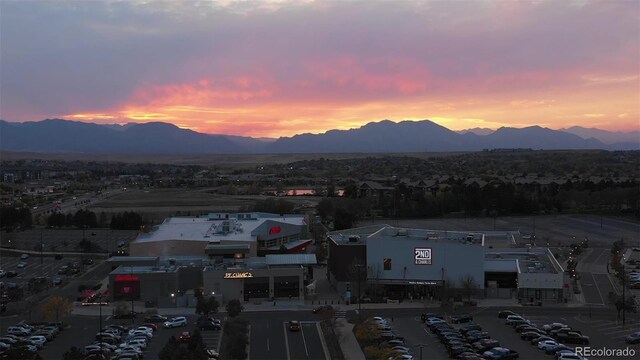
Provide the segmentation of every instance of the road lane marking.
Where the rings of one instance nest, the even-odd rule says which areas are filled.
[[[287,360],[291,360],[290,352],[289,347],[288,339],[287,326],[287,322],[283,322],[283,329],[285,337],[285,344],[287,351]]]
[[[303,341],[303,344],[305,348],[305,352],[307,356],[308,358],[309,356],[308,349],[307,347],[305,338],[304,333],[303,326],[300,326],[300,329]]]
[[[269,353],[270,349],[270,342],[268,337],[267,339],[267,350]]]
[[[326,360],[331,360],[329,355],[329,351],[326,343],[322,329],[320,325],[320,322],[316,322],[316,325],[320,340]]]

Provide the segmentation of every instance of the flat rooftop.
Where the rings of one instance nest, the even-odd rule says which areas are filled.
[[[516,246],[515,238],[519,237],[519,231],[478,231],[470,230],[460,231],[402,228],[381,224],[331,232],[327,234],[332,240],[341,245],[349,245],[366,244],[367,240],[376,237],[398,238],[421,239],[427,239],[430,241],[472,244],[480,244],[483,246],[493,248],[511,248]]]
[[[177,266],[120,266],[114,270],[109,274],[118,275],[128,275],[135,274],[154,273],[158,273],[177,272]]]
[[[153,232],[141,234],[133,241],[138,242],[146,242],[176,240],[183,240],[209,242],[232,241],[254,241],[258,235],[253,233],[255,229],[268,220],[286,224],[302,226],[306,224],[304,215],[283,215],[264,213],[244,213],[230,214],[214,213],[200,217],[174,217],[168,218],[161,224],[154,228]]]
[[[547,248],[534,248],[527,250],[504,249],[492,250],[487,249],[485,253],[485,271],[498,272],[538,273],[544,273],[555,274],[562,273],[564,270],[552,254]]]

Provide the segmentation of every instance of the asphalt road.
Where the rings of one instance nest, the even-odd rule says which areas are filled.
[[[251,323],[250,355],[250,359],[256,360],[313,359],[327,359],[329,354],[325,354],[320,337],[318,322],[320,318],[309,311],[295,311],[277,312],[249,312],[242,315]],[[301,332],[289,332],[288,325],[289,320],[297,320],[301,322]]]

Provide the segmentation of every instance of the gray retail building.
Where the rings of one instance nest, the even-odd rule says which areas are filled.
[[[449,301],[469,297],[516,298],[526,302],[562,302],[566,298],[568,286],[564,271],[548,248],[536,248],[519,244],[519,231],[490,232],[468,231],[444,231],[420,229],[406,229],[384,225],[358,228],[330,233],[327,238],[329,250],[327,277],[345,297],[355,301],[359,297],[368,300],[436,299]]]

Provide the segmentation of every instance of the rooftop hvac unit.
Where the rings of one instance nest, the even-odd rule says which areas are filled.
[[[350,235],[348,238],[348,242],[352,243],[356,243],[359,242],[360,238],[360,236],[356,235]]]
[[[398,229],[397,234],[397,236],[407,236],[408,234],[408,233],[407,229]]]

